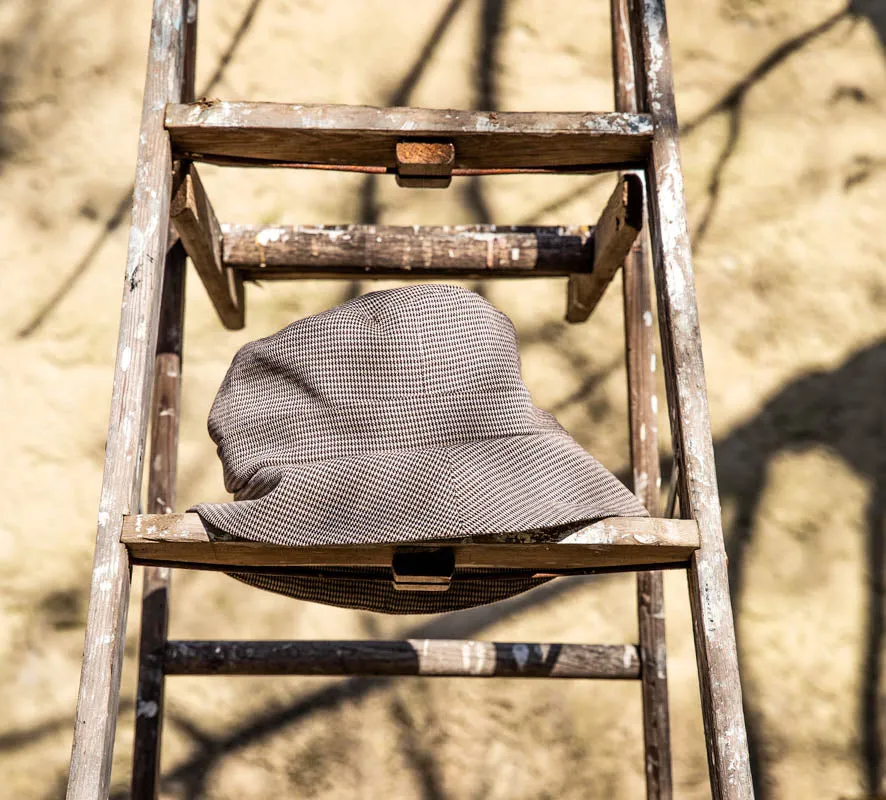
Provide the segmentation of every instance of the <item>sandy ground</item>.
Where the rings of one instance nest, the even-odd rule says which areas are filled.
[[[776,0],[671,1],[671,25],[698,288],[758,797],[856,799],[882,793],[881,664],[886,496],[886,129],[886,3]],[[127,233],[118,211],[132,181],[150,3],[8,0],[0,5],[0,237],[4,249],[0,322],[0,475],[8,507],[0,522],[0,796],[49,799],[63,795],[77,686]],[[170,680],[163,797],[636,798],[643,794],[638,686],[581,682],[358,681],[175,678]],[[198,83],[223,98],[558,110],[611,109],[607,4],[533,0],[371,0],[232,0],[203,4]],[[176,637],[476,636],[483,639],[621,642],[636,638],[632,577],[558,583],[510,603],[439,618],[390,618],[302,604],[249,589],[224,576],[192,573],[175,576],[172,633]],[[409,192],[354,176],[203,170],[220,218],[242,222],[583,223],[595,220],[612,178],[506,178],[456,182],[448,193]],[[549,409],[610,468],[623,474],[627,458],[619,291],[611,291],[588,326],[563,325],[564,284],[550,282],[486,286],[489,298],[513,317],[521,334],[525,376],[538,405]],[[311,283],[249,287],[247,332],[226,333],[217,322],[197,280],[189,284],[179,507],[225,496],[204,419],[223,372],[238,345],[342,299],[351,286]],[[684,576],[666,578],[676,797],[709,797]],[[132,739],[132,703],[140,576],[136,570],[113,789],[125,797]]]

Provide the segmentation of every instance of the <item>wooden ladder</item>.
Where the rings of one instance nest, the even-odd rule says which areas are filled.
[[[647,798],[672,797],[661,568],[684,568],[688,574],[712,795],[733,800],[753,797],[695,298],[663,0],[611,0],[616,113],[517,113],[204,101],[193,102],[197,0],[155,0],[132,217],[90,601],[67,796],[80,800],[108,797],[132,564],[145,565],[132,797],[157,797],[165,675],[188,674],[493,676],[638,679],[642,685]],[[418,279],[568,276],[567,320],[585,321],[622,263],[633,486],[653,518],[603,520],[567,537],[480,537],[405,551],[392,546],[284,547],[212,539],[196,514],[173,514],[180,400],[185,255],[194,264],[225,327],[244,326],[244,281],[305,277]],[[505,644],[460,641],[342,642],[169,641],[167,637],[170,567],[299,574],[345,566],[387,567],[403,589],[444,588],[451,567],[516,568],[554,575],[629,570],[638,572],[639,644],[635,646]],[[595,227],[274,227],[219,225],[193,163],[280,166],[394,174],[402,187],[446,187],[454,175],[621,172],[614,192]],[[651,283],[639,229],[646,204],[675,464],[670,508],[659,516]],[[138,513],[149,419],[152,431],[148,483],[149,515]]]

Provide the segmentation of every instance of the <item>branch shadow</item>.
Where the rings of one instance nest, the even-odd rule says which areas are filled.
[[[27,66],[27,55],[28,47],[34,37],[34,32],[40,29],[45,18],[47,6],[46,0],[40,0],[29,5],[26,15],[14,29],[5,32],[0,45],[0,165],[15,154],[22,142],[13,127],[8,123],[7,116],[11,113],[30,110],[44,104],[55,103],[57,98],[49,93],[30,99],[21,99],[16,96],[22,76],[23,68]]]
[[[198,800],[205,797],[207,781],[222,759],[323,712],[335,710],[347,704],[362,702],[371,696],[390,687],[396,679],[388,678],[351,678],[323,686],[286,705],[268,708],[247,717],[237,726],[220,737],[211,737],[178,715],[177,724],[186,732],[192,728],[200,734],[192,737],[196,752],[165,775],[162,782],[163,791],[176,792],[188,800]],[[590,580],[600,580],[604,578],[563,578],[541,586],[526,594],[494,604],[443,615],[419,624],[404,634],[404,638],[469,638],[506,619],[512,618],[532,608],[557,600]],[[407,744],[415,749],[408,755],[428,800],[443,798],[442,782],[436,765],[427,753],[422,752],[412,732],[404,731],[404,736],[413,738]],[[127,793],[112,794],[112,800],[125,800]],[[391,711],[396,720],[399,709],[392,707]]]
[[[423,800],[445,800],[446,794],[443,788],[443,777],[432,748],[428,748],[423,745],[420,734],[410,709],[410,704],[392,687],[388,714],[397,729],[399,750],[409,764],[421,790]],[[362,615],[364,634],[367,639],[377,640],[385,637],[380,628],[377,615],[365,613]],[[421,700],[416,704],[430,712],[430,694],[427,690],[427,683],[419,680],[413,686],[421,696]],[[396,683],[394,687],[402,684]]]
[[[135,186],[132,182],[120,195],[112,213],[103,224],[101,230],[87,250],[69,273],[63,279],[53,292],[34,314],[29,321],[16,332],[16,339],[28,339],[36,333],[78,283],[90,268],[109,239],[126,220],[132,205],[132,197]],[[210,78],[197,96],[208,96],[217,88],[242,41],[252,24],[262,0],[251,0],[227,46],[218,60],[216,68]]]
[[[408,105],[413,92],[419,83],[435,52],[458,12],[464,4],[464,0],[449,0],[405,76],[387,98],[385,105],[391,107],[404,106]],[[382,208],[378,198],[379,186],[378,175],[368,174],[363,180],[358,193],[357,223],[373,225],[381,223]],[[349,281],[343,294],[343,300],[353,299],[362,293],[362,282],[358,280]]]
[[[697,226],[693,242],[694,249],[699,249],[706,237],[718,206],[722,191],[724,174],[730,161],[737,151],[742,131],[744,102],[749,92],[774,70],[812,41],[830,30],[838,23],[854,13],[850,5],[829,16],[821,22],[786,40],[761,59],[742,79],[737,82],[706,110],[681,128],[681,136],[689,136],[705,123],[724,113],[728,118],[728,132],[726,140],[717,158],[706,188],[706,202]]]

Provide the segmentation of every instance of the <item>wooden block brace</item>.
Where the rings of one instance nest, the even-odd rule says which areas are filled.
[[[698,545],[698,531],[694,521],[645,518],[607,518],[568,533],[554,531],[480,536],[408,544],[411,550],[447,548],[454,553],[456,568],[521,569],[552,573],[610,569],[685,566]],[[395,552],[404,545],[376,544],[305,546],[286,546],[214,537],[196,513],[159,515],[128,515],[124,519],[121,541],[127,547],[134,563],[172,565],[197,569],[216,569],[247,571],[251,568],[270,569],[333,567],[391,567]]]
[[[299,278],[384,277],[424,280],[437,278],[548,277],[591,271],[593,264],[593,229],[586,226],[497,226],[493,225],[437,226],[344,225],[328,226],[288,226],[228,225],[222,224],[224,264],[237,268],[245,280],[266,280]]]
[[[642,180],[637,175],[628,173],[621,177],[595,228],[593,271],[589,274],[583,275],[575,274],[569,276],[566,321],[575,323],[587,320],[629,252],[642,226],[644,196]]]
[[[242,329],[245,323],[245,299],[242,279],[235,270],[222,263],[222,239],[221,228],[194,165],[189,164],[173,196],[170,212],[171,218],[188,255],[192,261],[223,324],[229,329]]]
[[[452,549],[444,547],[435,549],[426,548],[422,549],[402,548],[395,549],[392,559],[393,586],[397,591],[446,591],[450,588],[455,569],[455,556]]]
[[[450,142],[432,142],[413,140],[406,140],[396,144],[395,152],[397,167],[397,185],[406,188],[432,188],[445,189],[450,185],[455,157],[455,146]]]
[[[397,641],[169,641],[165,649],[164,668],[167,675],[287,675],[388,676],[541,678],[638,679],[642,671],[637,646],[631,645],[508,643],[456,640],[421,639]]]

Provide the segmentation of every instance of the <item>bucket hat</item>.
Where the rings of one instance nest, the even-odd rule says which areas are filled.
[[[458,287],[434,284],[371,292],[324,312],[294,322],[276,334],[243,346],[234,358],[211,409],[208,428],[222,462],[225,488],[235,496],[233,502],[200,504],[193,508],[211,528],[240,539],[295,546],[402,543],[553,528],[614,516],[647,516],[644,508],[629,490],[571,437],[551,415],[535,407],[522,378],[516,332],[510,320],[480,295]],[[391,583],[389,570],[355,569],[315,575],[232,574],[252,585],[307,600],[389,613],[422,613],[452,610],[502,599],[542,583],[524,573],[457,570],[448,592],[398,592]]]

